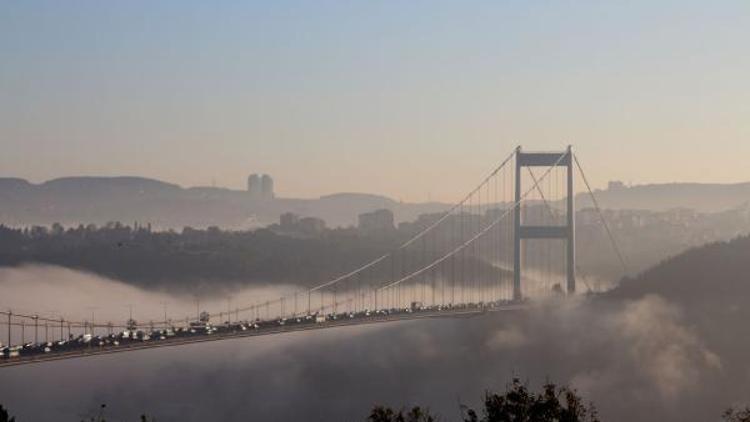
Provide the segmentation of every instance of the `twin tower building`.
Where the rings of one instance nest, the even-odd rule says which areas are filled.
[[[267,174],[253,174],[248,177],[247,186],[247,190],[251,198],[256,199],[274,199],[274,182],[271,176]]]

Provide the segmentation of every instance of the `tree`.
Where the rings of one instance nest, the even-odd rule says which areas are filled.
[[[599,422],[597,411],[592,403],[587,405],[574,389],[566,387],[559,387],[551,383],[545,384],[539,393],[531,392],[527,385],[515,378],[503,394],[491,393],[486,393],[484,400],[484,409],[479,413],[473,409],[462,406],[462,411],[464,422]],[[376,405],[368,418],[368,422],[433,422],[437,419],[419,407],[415,407],[405,414],[402,410],[396,411],[391,408]],[[729,420],[727,422],[750,422],[750,418],[749,419]]]
[[[515,378],[503,394],[487,393],[484,400],[484,410],[482,416],[472,409],[465,409],[465,422],[599,422],[598,415],[593,404],[586,405],[576,391],[567,387],[559,387],[551,383],[545,384],[539,393],[531,392],[526,384],[522,383],[519,379]]]
[[[734,410],[736,409],[730,408],[722,414],[724,421],[729,422],[750,422],[750,407],[746,407],[739,411]]]
[[[403,410],[396,411],[390,408],[381,406],[376,406],[372,411],[368,418],[368,422],[435,422],[435,418],[428,411],[417,406],[413,408],[404,414]]]
[[[0,422],[15,422],[15,417],[11,417],[6,409],[1,405],[0,406]]]

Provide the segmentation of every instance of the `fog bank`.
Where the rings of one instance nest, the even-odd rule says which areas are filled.
[[[448,420],[458,419],[459,402],[477,406],[483,391],[500,389],[515,375],[538,385],[549,379],[561,383],[570,383],[598,406],[605,421],[714,420],[724,407],[742,399],[742,385],[725,384],[725,372],[743,370],[724,360],[724,351],[709,347],[678,306],[661,297],[652,294],[636,300],[604,303],[599,301],[543,302],[524,312],[500,312],[472,318],[449,318],[305,332],[160,349],[3,369],[0,401],[22,420],[74,420],[106,403],[112,420],[134,420],[143,411],[162,420],[362,420],[376,402],[396,406],[416,404],[427,406]],[[131,298],[144,300],[158,311],[163,294],[130,291],[128,287],[105,280],[91,280],[87,277],[62,282],[76,285],[75,293],[59,291],[60,304],[83,304],[87,299],[114,295],[115,305]],[[19,296],[18,283],[25,279],[29,289],[58,288],[54,281],[39,281],[39,274],[47,274],[52,269],[18,269],[9,280],[8,273],[3,273],[3,291]],[[35,399],[45,397],[41,407]]]

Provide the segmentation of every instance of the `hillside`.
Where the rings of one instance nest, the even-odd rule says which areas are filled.
[[[207,227],[214,225],[231,229],[248,229],[277,222],[283,212],[292,212],[305,216],[322,218],[332,227],[356,225],[358,214],[381,208],[392,209],[397,222],[414,220],[420,214],[444,211],[450,205],[443,203],[401,203],[385,196],[359,193],[339,193],[311,199],[279,198],[272,200],[253,200],[245,191],[211,187],[184,187],[156,180],[138,177],[67,177],[36,184],[17,178],[0,178],[0,223],[12,225],[48,225],[57,221],[67,226],[91,223],[101,225],[111,221],[151,223],[155,228]],[[596,191],[596,195],[604,208],[652,210],[659,211],[677,208],[686,208],[704,212],[715,212],[734,208],[747,203],[750,196],[750,183],[736,184],[663,184],[645,185]],[[577,205],[579,209],[592,206],[587,194],[578,194]]]
[[[750,236],[742,236],[727,242],[718,242],[695,248],[662,262],[632,279],[623,280],[617,288],[603,295],[602,303],[630,301],[654,294],[663,298],[670,304],[677,306],[683,319],[708,346],[722,358],[721,364],[726,368],[746,368],[747,358],[750,354],[750,339],[747,328],[747,322],[750,318]],[[727,385],[749,386],[743,371],[726,371]]]
[[[156,228],[208,227],[213,225],[234,229],[248,229],[277,222],[281,213],[288,212],[324,219],[330,226],[347,226],[356,224],[358,214],[381,208],[393,209],[397,221],[414,219],[418,214],[443,210],[447,206],[442,204],[401,204],[384,196],[356,193],[344,193],[325,196],[315,199],[280,198],[272,200],[253,199],[244,191],[210,187],[185,188],[156,180],[137,177],[68,177],[35,184],[19,178],[0,178],[0,222],[9,225],[48,225],[57,221],[67,226],[91,223],[101,225],[113,221],[150,223]]]
[[[602,207],[613,209],[643,209],[660,211],[677,208],[685,208],[703,212],[716,212],[738,207],[750,201],[750,183],[724,184],[675,183],[655,184],[639,185],[628,187],[623,186],[615,189],[597,190],[595,194]],[[578,195],[577,202],[577,207],[588,207],[592,205],[588,195]]]
[[[306,238],[284,236],[265,229],[250,231],[184,230],[180,233],[152,231],[144,227],[132,227],[115,224],[99,228],[82,227],[65,230],[57,226],[51,229],[13,229],[0,225],[0,267],[13,267],[38,264],[51,265],[80,270],[115,279],[150,290],[168,290],[176,292],[193,292],[197,289],[205,289],[206,295],[232,288],[263,285],[295,284],[301,286],[316,285],[359,267],[391,250],[409,236],[409,232],[395,232],[388,236],[363,236],[352,230],[331,230],[316,237]],[[390,278],[394,270],[403,273],[413,270],[428,256],[421,249],[403,250],[396,260],[373,266],[358,276],[357,283],[381,282]],[[489,265],[471,256],[456,258],[457,265],[500,277],[504,270]],[[439,255],[434,251],[431,260]]]
[[[690,249],[676,256],[665,260],[634,278],[623,280],[619,286],[606,295],[612,297],[630,299],[638,298],[646,294],[657,294],[692,307],[711,301],[719,301],[730,307],[734,305],[744,307],[748,305],[747,300],[750,296],[750,236],[743,236],[724,242],[717,242]]]

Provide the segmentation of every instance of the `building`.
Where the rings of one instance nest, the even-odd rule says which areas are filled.
[[[317,237],[324,233],[326,229],[326,222],[320,218],[310,217],[301,218],[299,215],[289,212],[281,214],[279,224],[269,225],[269,229],[279,234],[296,237]]]
[[[272,177],[266,174],[253,174],[248,177],[247,186],[247,190],[251,198],[256,199],[272,199],[275,197],[274,190],[274,183]]]
[[[298,215],[290,212],[287,212],[280,215],[280,227],[285,230],[295,228],[300,220]]]
[[[271,176],[267,174],[263,174],[261,177],[261,194],[263,199],[272,199],[275,197],[274,190],[274,182]]]
[[[315,236],[319,235],[325,231],[326,227],[325,221],[319,218],[311,217],[306,217],[299,220],[297,225],[300,232],[307,235],[311,236]]]
[[[260,198],[261,194],[261,186],[260,175],[256,174],[253,174],[248,177],[247,186],[247,190],[249,194],[252,198]]]
[[[358,229],[363,232],[369,234],[376,234],[384,232],[389,232],[394,230],[394,216],[392,211],[387,209],[380,209],[378,210],[358,215]]]

